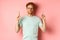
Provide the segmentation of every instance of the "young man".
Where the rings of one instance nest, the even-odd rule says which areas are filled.
[[[34,6],[34,3],[30,2],[26,4],[27,13],[29,14],[23,17],[20,17],[20,15],[17,17],[18,20],[17,21],[16,31],[18,33],[21,27],[22,27],[22,31],[23,31],[23,40],[38,40],[38,26],[43,32],[45,32],[45,16],[43,14],[41,19],[38,17],[33,15],[35,11],[34,11],[35,9],[34,8],[35,6]],[[41,20],[42,19],[42,20]]]

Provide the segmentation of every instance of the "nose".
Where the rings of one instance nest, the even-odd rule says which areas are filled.
[[[30,11],[34,10],[32,9],[34,8],[30,8]]]

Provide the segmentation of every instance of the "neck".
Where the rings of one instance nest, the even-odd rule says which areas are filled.
[[[32,14],[28,14],[28,16],[34,16]]]

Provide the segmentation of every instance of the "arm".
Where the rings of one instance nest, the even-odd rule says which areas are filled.
[[[15,31],[16,29],[16,33],[18,33],[20,29],[20,24],[19,26],[18,22],[17,20]]]
[[[21,18],[18,18],[18,20],[16,24],[16,32],[18,33],[20,29],[21,29],[23,24],[22,23],[23,17],[19,17]]]
[[[20,29],[19,18],[20,20],[20,11],[17,17],[16,25],[15,29],[16,33],[18,33]]]
[[[40,26],[43,26],[41,27],[40,28],[44,33],[46,30],[46,28],[45,17],[43,14],[41,19],[42,21]]]
[[[42,19],[42,24],[43,22],[42,27],[43,28],[41,28],[44,33],[46,30],[45,23],[46,25],[45,20],[46,19]]]

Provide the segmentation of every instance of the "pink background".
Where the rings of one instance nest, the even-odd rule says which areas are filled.
[[[46,17],[46,29],[47,29],[45,33],[41,32],[41,30],[39,31],[39,35],[38,39],[41,40],[60,40],[60,17],[59,19],[60,15],[60,0],[28,0],[30,1],[27,0],[0,0],[0,40],[22,40],[22,31],[21,31],[18,33],[15,32],[16,16],[17,17],[19,11],[20,11],[20,15],[23,16],[27,14],[26,11],[25,5],[27,2],[31,1],[37,4],[39,7],[36,15],[40,17],[42,13],[44,13]]]

